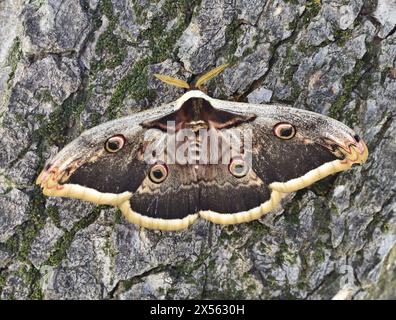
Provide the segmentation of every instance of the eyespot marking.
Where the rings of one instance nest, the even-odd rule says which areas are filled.
[[[107,152],[111,153],[115,153],[122,149],[125,144],[125,137],[122,135],[116,135],[112,137],[111,137],[105,142],[105,146],[104,147]]]
[[[233,159],[230,164],[229,166],[229,170],[231,174],[235,176],[236,178],[240,178],[244,177],[247,173],[248,171],[248,167],[246,163],[243,159],[238,159]]]
[[[277,137],[284,140],[288,140],[292,139],[295,135],[296,134],[296,130],[294,126],[292,124],[284,122],[283,122],[276,124],[273,128],[273,134]]]
[[[157,183],[157,184],[162,182],[167,178],[168,174],[168,170],[166,165],[162,163],[156,163],[150,170],[149,177],[152,182]]]

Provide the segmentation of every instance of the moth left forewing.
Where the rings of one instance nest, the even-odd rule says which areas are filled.
[[[138,180],[145,168],[142,157],[138,155],[139,147],[143,140],[144,131],[139,124],[143,119],[147,118],[147,114],[138,114],[110,121],[86,131],[66,146],[52,158],[48,160],[43,170],[37,178],[37,182],[42,188],[45,195],[54,196],[76,198],[100,204],[116,205],[123,202],[130,197],[133,190],[127,189],[134,186],[133,180]],[[125,146],[122,153],[111,154],[105,151],[105,142],[110,138],[117,135],[122,135],[125,139]],[[130,178],[126,177],[127,172],[132,173]],[[131,179],[132,183],[128,183],[127,179]]]

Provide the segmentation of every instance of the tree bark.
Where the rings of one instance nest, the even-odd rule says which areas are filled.
[[[145,299],[230,298],[253,299],[283,298],[306,299],[361,299],[396,298],[395,254],[396,246],[395,185],[396,157],[395,124],[394,120],[396,95],[396,1],[258,0],[131,1],[121,0],[49,0],[32,2],[4,0],[0,5],[0,299]],[[173,233],[145,230],[127,222],[116,209],[76,200],[44,197],[34,182],[45,161],[83,131],[105,121],[175,100],[184,92],[160,82],[153,77],[154,72],[189,80],[225,62],[232,62],[231,66],[208,84],[208,93],[215,98],[263,103],[282,103],[328,115],[349,125],[367,141],[370,153],[367,164],[332,177],[294,194],[281,209],[253,222],[234,226],[220,226],[201,220],[184,232]]]

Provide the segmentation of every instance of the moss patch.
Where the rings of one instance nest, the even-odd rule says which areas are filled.
[[[15,253],[18,259],[22,261],[29,262],[28,257],[30,247],[34,239],[37,235],[40,229],[42,229],[45,223],[46,216],[42,214],[44,211],[44,205],[45,201],[41,191],[38,187],[35,187],[32,196],[31,206],[30,210],[28,214],[29,218],[27,222],[17,227],[14,235],[8,239],[5,244],[7,249],[11,252]]]
[[[365,66],[364,60],[358,60],[355,65],[351,73],[346,75],[342,79],[342,83],[343,89],[342,93],[336,100],[332,105],[329,114],[331,117],[342,120],[345,106],[350,99],[353,90],[356,86],[358,82],[362,75],[362,70]]]
[[[76,233],[80,230],[84,229],[95,221],[99,216],[100,212],[105,206],[98,206],[87,216],[83,218],[74,225],[70,231],[66,231],[62,237],[58,240],[54,247],[54,251],[50,256],[45,263],[47,265],[55,266],[59,264],[66,257],[67,251],[71,244],[73,240]]]
[[[317,0],[309,0],[308,2],[307,0],[305,7],[305,11],[302,17],[302,20],[304,24],[309,24],[314,17],[317,16],[321,8],[321,6],[318,2]]]
[[[13,42],[11,49],[9,50],[9,54],[7,57],[6,61],[7,65],[11,66],[11,72],[9,73],[9,77],[7,81],[8,87],[10,87],[13,79],[14,79],[15,73],[17,66],[17,65],[20,60],[22,55],[21,44],[19,37],[16,37]]]
[[[164,3],[161,11],[152,19],[150,28],[142,32],[139,38],[139,42],[147,41],[152,54],[140,60],[135,62],[125,77],[120,80],[117,84],[110,100],[107,115],[109,119],[113,119],[117,117],[123,101],[127,96],[137,100],[146,99],[151,102],[155,97],[155,91],[148,89],[148,65],[155,64],[161,62],[169,58],[175,58],[175,45],[176,41],[181,35],[187,25],[184,12],[191,10],[192,6],[196,5],[196,2],[174,1],[169,0]],[[176,17],[177,21],[173,27],[165,32],[168,22]]]
[[[40,128],[33,133],[33,141],[38,142],[46,141],[51,145],[56,145],[62,148],[70,139],[67,134],[68,125],[78,117],[84,109],[85,106],[91,94],[91,89],[86,90],[81,90],[76,93],[72,95],[60,106],[56,106],[54,110],[49,117],[49,121],[41,126]]]
[[[351,38],[352,32],[352,30],[350,29],[343,30],[339,29],[334,32],[334,35],[336,43],[341,47],[343,47],[347,41]]]
[[[235,55],[238,45],[238,40],[241,35],[242,35],[242,31],[240,28],[241,23],[234,19],[226,28],[225,32],[226,46],[225,50],[228,63],[233,64],[234,64],[240,59],[235,56]]]
[[[53,222],[57,228],[61,228],[60,221],[59,212],[57,207],[53,206],[49,206],[46,208],[46,212],[48,216]]]
[[[39,271],[32,265],[31,265],[29,269],[25,271],[24,275],[25,275],[27,281],[30,285],[30,290],[29,298],[35,300],[42,300],[43,298],[42,289],[41,291],[40,283],[41,275]]]
[[[92,64],[92,71],[98,71],[106,69],[112,69],[119,65],[123,62],[127,55],[127,41],[115,35],[113,31],[117,27],[118,21],[118,17],[114,16],[112,4],[110,0],[105,0],[99,3],[99,12],[107,17],[109,24],[105,32],[102,33],[97,41],[95,51],[97,55],[101,57],[101,61]]]

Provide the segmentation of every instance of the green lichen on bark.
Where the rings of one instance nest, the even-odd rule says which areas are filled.
[[[85,228],[94,222],[98,217],[101,210],[105,207],[101,206],[98,206],[87,216],[83,218],[73,225],[73,227],[69,230],[65,230],[65,232],[55,244],[51,254],[45,263],[45,265],[56,266],[60,264],[62,260],[66,257],[67,251],[71,244],[73,240],[76,233],[81,230]]]
[[[345,75],[342,79],[342,85],[343,91],[338,97],[332,105],[329,114],[336,119],[343,120],[350,126],[355,125],[358,121],[357,112],[353,110],[346,112],[342,112],[346,104],[350,101],[352,93],[360,86],[363,97],[368,97],[370,93],[370,85],[372,81],[372,71],[376,69],[378,65],[378,46],[374,43],[366,43],[367,51],[361,59],[357,60],[351,73]]]
[[[161,62],[168,58],[174,57],[176,44],[177,40],[186,27],[186,18],[184,13],[187,12],[187,8],[195,7],[195,2],[173,1],[168,0],[164,2],[161,12],[152,19],[150,27],[141,34],[139,38],[140,42],[148,41],[150,51],[150,55],[134,63],[125,77],[118,82],[111,97],[107,111],[107,115],[110,120],[116,118],[122,105],[123,101],[127,96],[137,100],[146,99],[149,101],[153,100],[156,94],[155,91],[148,88],[148,73],[147,66]],[[165,33],[164,31],[169,21],[176,18],[178,20],[173,27]]]
[[[8,249],[9,250],[14,253],[18,260],[26,262],[29,262],[28,256],[32,242],[44,225],[45,221],[45,215],[43,215],[45,199],[40,189],[37,186],[33,191],[31,195],[31,207],[28,214],[29,220],[16,228],[15,234],[6,241],[5,244]]]
[[[10,87],[14,77],[17,66],[18,63],[22,56],[21,45],[19,37],[16,37],[13,42],[12,46],[7,57],[6,61],[9,66],[11,66],[11,71],[9,74],[7,82],[9,87]]]
[[[106,16],[109,22],[107,27],[105,31],[101,34],[96,44],[95,53],[100,57],[101,57],[99,61],[92,65],[92,71],[100,71],[106,69],[112,69],[116,67],[122,63],[125,59],[127,55],[127,44],[126,40],[122,39],[118,36],[114,34],[114,31],[117,26],[118,22],[118,17],[114,14],[113,10],[113,6],[110,0],[104,0],[99,3],[99,13]]]
[[[321,7],[320,3],[316,0],[310,0],[306,2],[304,15],[302,17],[302,22],[306,25],[311,22],[312,19],[317,16],[320,11]]]
[[[167,1],[153,2],[105,0],[98,2],[77,1],[90,21],[82,49],[51,52],[65,36],[44,29],[33,35],[28,27],[14,40],[6,62],[11,68],[7,89],[20,94],[4,112],[12,114],[12,122],[4,126],[5,137],[23,139],[31,139],[31,144],[25,147],[1,175],[2,196],[7,196],[14,187],[31,198],[26,219],[0,247],[1,266],[0,275],[0,294],[8,299],[21,297],[9,288],[15,278],[26,286],[26,298],[116,298],[139,294],[145,299],[158,295],[169,299],[192,298],[286,298],[290,299],[331,298],[340,288],[340,276],[337,267],[346,261],[352,264],[361,284],[376,284],[369,276],[384,259],[386,266],[381,270],[377,288],[366,289],[369,297],[378,297],[384,292],[395,295],[386,288],[395,276],[386,271],[395,255],[385,255],[394,226],[389,200],[384,199],[390,185],[382,176],[393,174],[386,157],[391,158],[392,118],[390,97],[392,92],[390,65],[377,58],[393,49],[389,38],[376,36],[382,27],[381,22],[372,18],[377,2],[367,3],[338,1],[335,5],[317,1],[279,0],[275,16],[264,10],[256,22],[250,22],[258,15],[242,2],[237,4],[193,1]],[[370,162],[367,167],[336,176],[299,192],[278,212],[269,214],[261,220],[235,226],[215,226],[207,222],[196,222],[183,236],[145,231],[127,223],[118,209],[111,219],[99,213],[104,207],[88,209],[76,218],[73,210],[53,200],[47,202],[28,174],[31,165],[39,173],[53,148],[60,149],[87,128],[126,113],[126,105],[140,109],[159,103],[159,95],[169,96],[168,88],[152,90],[150,70],[165,66],[177,74],[193,78],[196,74],[189,75],[183,65],[198,69],[206,69],[225,60],[241,66],[238,77],[248,84],[241,96],[242,101],[256,88],[263,87],[273,92],[271,99],[276,103],[286,103],[325,113],[362,130],[362,137],[369,137]],[[47,57],[54,57],[54,65],[42,64],[45,74],[55,75],[59,70],[63,77],[77,70],[82,73],[74,78],[43,82],[46,89],[30,86],[38,81],[33,73],[27,76],[26,71]],[[48,224],[56,231],[54,243],[44,254],[44,261],[38,262],[33,258],[35,239],[45,236]],[[40,159],[34,165],[22,163],[17,174],[29,176],[32,184],[17,184],[7,176],[26,155],[32,152]],[[56,274],[73,273],[73,278],[54,277],[55,290],[39,286],[45,274],[41,267],[50,266]],[[81,265],[74,250],[82,236],[94,259]],[[48,3],[42,0],[28,12],[38,25],[45,25],[50,10],[36,11]],[[216,79],[215,94],[229,101],[227,77],[231,77],[226,71]],[[246,59],[268,42],[270,60],[260,59],[253,61]],[[68,98],[57,104],[53,99],[58,84]],[[241,43],[244,29],[258,31],[247,43]],[[59,10],[59,18],[78,25],[66,10]],[[213,14],[224,16],[211,30],[203,27],[211,25]],[[24,106],[24,98],[32,96],[38,107]],[[26,46],[36,35],[41,37],[36,49]],[[75,62],[76,69],[64,69],[63,60]],[[344,29],[340,20],[342,16],[354,22]],[[201,41],[200,48],[188,47],[190,39]],[[28,55],[29,61],[22,57],[22,50],[39,51]],[[318,83],[309,84],[317,71],[321,71]],[[13,135],[15,128],[25,128],[24,135]],[[72,89],[73,80],[81,80],[81,87]],[[18,83],[13,83],[17,65],[23,67],[18,70]],[[269,69],[258,79],[254,71]],[[353,42],[363,34],[367,37],[365,42]],[[87,274],[93,283],[81,282]],[[94,33],[101,32],[94,46]],[[298,6],[301,11],[290,10],[291,5]],[[237,49],[245,48],[239,56],[235,55]],[[214,60],[209,58],[201,52],[213,54]],[[139,274],[136,265],[146,271]],[[283,18],[285,28],[278,27]],[[182,46],[189,48],[182,55]],[[271,8],[269,1],[263,8]],[[74,205],[80,200],[69,200]],[[203,37],[214,30],[210,37]],[[249,74],[251,64],[254,72]]]

